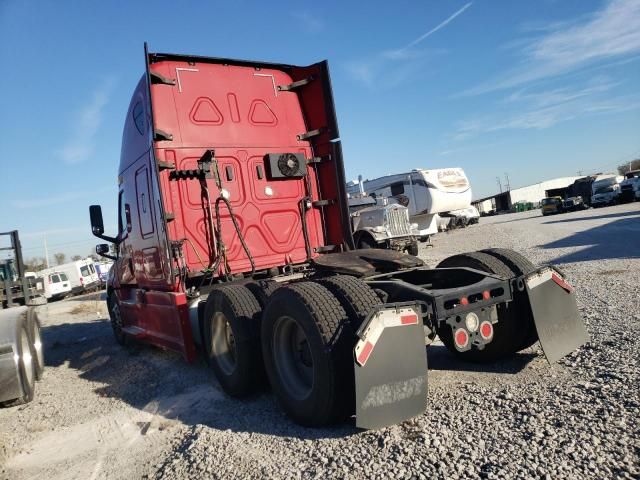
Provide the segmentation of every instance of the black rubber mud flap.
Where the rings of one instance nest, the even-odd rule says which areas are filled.
[[[554,363],[590,340],[589,336],[578,311],[574,289],[557,270],[551,267],[547,267],[525,277],[525,285],[529,298],[534,321],[542,349],[549,363]]]
[[[356,402],[356,427],[366,429],[376,429],[395,424],[421,414],[427,409],[427,359],[423,324],[418,305],[399,305],[391,306],[387,304],[379,308],[363,323],[358,331],[358,340],[354,349],[354,359]]]

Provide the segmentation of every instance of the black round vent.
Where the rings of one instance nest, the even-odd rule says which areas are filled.
[[[288,177],[295,176],[299,176],[300,168],[300,162],[297,156],[293,154],[287,153],[279,156],[278,161],[278,168],[282,175]]]

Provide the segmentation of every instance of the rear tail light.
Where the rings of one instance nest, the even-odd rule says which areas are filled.
[[[490,321],[485,321],[480,324],[480,333],[481,337],[485,340],[488,340],[492,338],[493,334],[493,326]]]
[[[480,322],[479,321],[478,315],[473,312],[471,312],[466,315],[465,320],[465,325],[467,329],[471,332],[475,332],[478,328]]]
[[[80,281],[81,285],[84,285],[84,281],[83,277],[80,277]]]
[[[469,335],[466,330],[462,329],[457,329],[454,333],[454,339],[456,346],[460,349],[466,348],[469,342]]]

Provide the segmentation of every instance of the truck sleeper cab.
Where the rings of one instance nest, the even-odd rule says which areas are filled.
[[[268,382],[286,412],[298,423],[315,427],[337,422],[355,414],[358,427],[377,428],[418,415],[426,409],[427,365],[425,345],[438,334],[450,350],[466,359],[483,361],[511,354],[535,342],[547,322],[564,321],[564,336],[539,337],[551,362],[585,342],[585,330],[578,318],[573,290],[553,267],[536,268],[514,252],[495,250],[453,256],[432,270],[416,257],[389,250],[355,250],[350,223],[341,150],[327,63],[321,62],[308,67],[147,52],[145,48],[146,71],[135,90],[125,122],[118,180],[118,235],[105,236],[100,206],[89,207],[93,234],[116,245],[117,254],[111,256],[109,244],[97,245],[96,252],[115,261],[107,280],[107,301],[115,339],[122,344],[133,338],[181,352],[191,362],[199,346],[225,392],[236,397],[252,394]],[[538,298],[544,290],[546,303]]]

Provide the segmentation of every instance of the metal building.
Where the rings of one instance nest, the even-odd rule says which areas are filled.
[[[486,214],[492,211],[499,212],[510,211],[517,202],[530,202],[537,205],[542,199],[548,196],[563,196],[567,189],[571,185],[578,179],[583,177],[571,177],[563,177],[547,180],[534,184],[522,187],[499,193],[472,201],[472,205],[476,207],[481,214]]]

